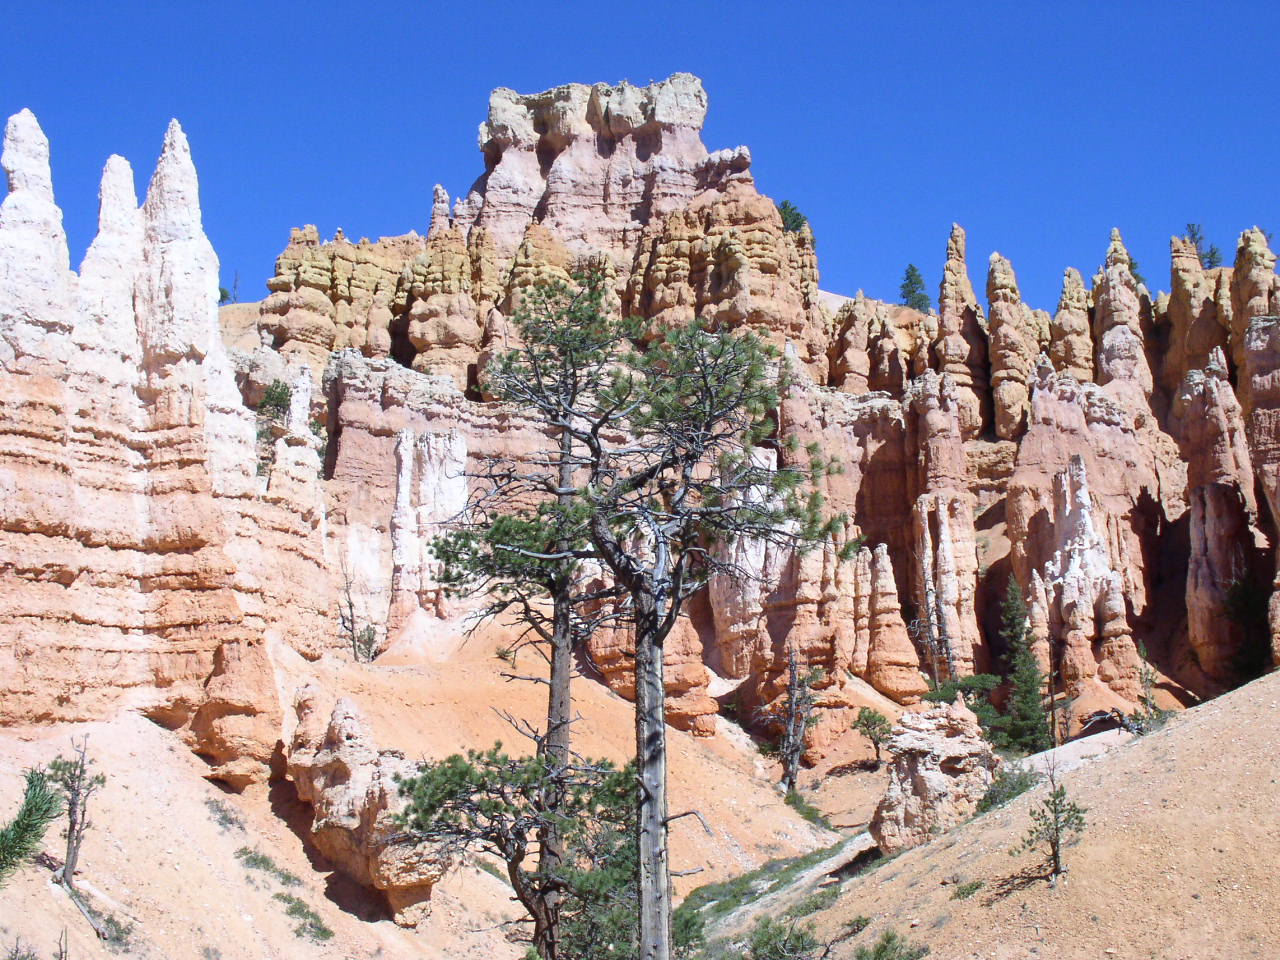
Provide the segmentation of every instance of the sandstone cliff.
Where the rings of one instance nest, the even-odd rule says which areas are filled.
[[[611,279],[611,307],[669,326],[702,321],[757,330],[789,355],[797,375],[777,411],[778,440],[757,455],[802,459],[812,443],[841,465],[820,483],[830,509],[846,512],[863,546],[845,559],[835,544],[802,556],[748,542],[731,545],[760,580],[712,583],[667,645],[671,723],[710,736],[726,703],[749,709],[778,698],[790,649],[825,671],[814,750],[849,734],[847,721],[863,703],[915,704],[934,678],[997,669],[1002,654],[993,620],[1009,575],[1029,594],[1039,657],[1060,691],[1095,706],[1131,709],[1141,693],[1142,648],[1168,694],[1189,702],[1232,686],[1280,658],[1275,529],[1280,503],[1280,341],[1274,260],[1259,230],[1243,233],[1234,270],[1205,271],[1174,243],[1171,295],[1151,298],[1114,230],[1091,288],[1072,267],[1053,317],[1022,302],[1010,262],[991,257],[985,312],[968,277],[965,231],[951,228],[937,316],[859,296],[844,302],[821,293],[812,233],[786,231],[772,201],[757,189],[746,148],[709,153],[700,140],[707,99],[697,78],[679,74],[652,87],[571,85],[529,96],[496,90],[480,138],[486,171],[460,202],[438,186],[426,231],[372,241],[294,230],[250,329],[242,306],[225,313],[228,347],[219,332],[216,259],[202,228],[194,164],[180,127],[171,125],[143,205],[137,205],[128,164],[114,156],[104,168],[98,236],[73,272],[49,171],[48,143],[27,111],[8,121],[2,161],[10,183],[0,218],[0,724],[100,718],[131,707],[182,733],[221,781],[240,789],[270,777],[291,724],[278,681],[282,660],[350,657],[355,638],[372,633],[380,670],[456,657],[474,600],[446,597],[428,541],[467,497],[469,468],[484,456],[527,457],[546,440],[520,413],[486,401],[480,388],[484,364],[510,342],[511,318],[530,287],[594,267]],[[632,686],[628,639],[620,632],[593,637],[587,666],[624,697]],[[269,417],[262,401],[277,380],[291,388],[289,411]]]

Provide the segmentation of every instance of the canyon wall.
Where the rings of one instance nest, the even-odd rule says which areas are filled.
[[[483,397],[484,365],[510,342],[512,316],[531,287],[590,268],[605,271],[611,308],[670,327],[701,319],[719,328],[756,330],[785,351],[796,375],[777,413],[780,457],[803,459],[814,443],[841,466],[820,481],[828,506],[849,515],[859,548],[846,557],[837,544],[803,555],[760,544],[735,545],[761,582],[713,582],[667,646],[671,722],[709,736],[725,703],[749,710],[782,696],[788,651],[823,669],[821,706],[836,718],[886,698],[911,707],[936,678],[999,670],[1004,653],[994,616],[1011,576],[1029,597],[1038,656],[1080,708],[1133,708],[1148,658],[1167,693],[1186,702],[1224,690],[1270,665],[1276,655],[1275,512],[1280,507],[1275,260],[1260,230],[1242,234],[1235,268],[1204,271],[1175,237],[1169,296],[1153,296],[1135,280],[1121,235],[1114,230],[1091,286],[1071,267],[1054,316],[1023,303],[1011,261],[991,255],[983,306],[969,277],[965,231],[951,228],[937,313],[821,292],[812,232],[786,230],[774,203],[756,189],[747,148],[707,151],[700,137],[708,100],[699,80],[680,73],[652,86],[571,85],[529,96],[496,90],[479,136],[485,171],[459,201],[437,186],[425,233],[358,241],[295,229],[257,307],[217,308],[217,261],[202,230],[194,166],[180,127],[171,126],[143,205],[136,204],[129,165],[114,156],[104,169],[99,231],[78,272],[71,270],[42,132],[27,111],[9,120],[2,161],[10,183],[0,225],[0,723],[87,718],[131,706],[182,732],[228,784],[265,778],[292,692],[276,679],[282,657],[348,656],[363,637],[386,664],[449,659],[477,602],[448,596],[428,542],[468,497],[468,470],[490,456],[528,457],[547,440],[522,414]],[[626,696],[632,683],[626,637],[608,635],[588,651],[600,678]],[[273,413],[266,398],[277,382],[290,386],[289,410]],[[818,726],[817,741],[847,735],[843,721]]]

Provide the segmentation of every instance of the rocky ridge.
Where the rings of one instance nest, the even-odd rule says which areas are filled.
[[[357,242],[294,230],[249,331],[243,306],[224,312],[230,348],[219,330],[216,259],[201,226],[195,166],[180,127],[171,125],[144,203],[137,205],[128,163],[114,156],[103,171],[99,231],[77,273],[72,271],[42,131],[26,110],[8,121],[2,158],[10,189],[0,209],[0,489],[0,723],[101,719],[134,708],[181,734],[210,764],[210,775],[238,789],[268,778],[296,690],[281,687],[277,659],[284,648],[309,660],[348,654],[354,636],[371,629],[383,664],[447,661],[458,650],[468,606],[445,597],[425,543],[466,497],[466,465],[493,452],[520,459],[543,441],[519,413],[485,401],[479,388],[486,359],[501,349],[524,289],[589,267],[606,271],[618,308],[670,326],[700,318],[722,328],[752,327],[789,352],[798,376],[778,411],[779,435],[796,437],[795,458],[814,441],[844,467],[821,481],[828,504],[849,514],[865,546],[847,559],[834,546],[802,556],[753,544],[736,545],[771,585],[714,583],[667,645],[671,722],[698,735],[713,735],[724,703],[749,711],[778,697],[789,649],[826,671],[814,749],[848,732],[844,717],[884,697],[910,707],[936,678],[992,669],[1003,656],[991,621],[1010,574],[1029,595],[1038,653],[1078,708],[1132,708],[1139,696],[1143,649],[1159,672],[1163,698],[1190,702],[1232,687],[1280,658],[1274,529],[1280,502],[1280,326],[1275,261],[1260,230],[1243,233],[1234,267],[1204,272],[1175,237],[1170,295],[1154,297],[1134,279],[1123,240],[1115,230],[1091,288],[1070,268],[1053,318],[1022,303],[1011,262],[991,256],[984,310],[969,279],[964,230],[951,229],[937,316],[856,296],[833,310],[821,294],[812,234],[785,231],[774,204],[756,189],[746,148],[709,153],[699,137],[707,99],[697,78],[680,74],[652,87],[570,85],[528,97],[496,90],[480,137],[486,171],[460,202],[437,187],[426,234]],[[625,696],[632,683],[625,635],[605,635],[590,655],[605,682]],[[292,386],[291,408],[277,421],[263,415],[265,390],[277,380]],[[290,760],[298,790],[311,774]]]

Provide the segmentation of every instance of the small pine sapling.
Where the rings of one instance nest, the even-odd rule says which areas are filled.
[[[64,865],[59,874],[60,881],[67,889],[74,889],[74,877],[85,834],[92,824],[89,818],[88,809],[90,798],[107,782],[104,774],[91,772],[95,763],[87,756],[87,736],[78,742],[73,739],[71,757],[59,757],[50,762],[46,772],[48,779],[59,788],[64,798],[68,824],[65,832],[66,844]]]
[[[1086,828],[1085,814],[1087,810],[1069,798],[1065,786],[1057,778],[1056,765],[1051,759],[1047,768],[1048,796],[1030,811],[1031,825],[1020,843],[1010,851],[1011,855],[1040,850],[1044,852],[1049,882],[1053,884],[1067,872],[1063,860],[1063,849],[1078,838]]]
[[[882,762],[882,747],[888,740],[892,733],[892,725],[888,718],[875,709],[867,707],[862,707],[852,727],[869,740],[872,744],[875,751],[875,760],[877,769]]]

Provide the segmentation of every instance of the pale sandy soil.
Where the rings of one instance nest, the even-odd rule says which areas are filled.
[[[1063,775],[1070,796],[1086,808],[1087,832],[1067,853],[1068,878],[1056,888],[1037,878],[1035,855],[1008,853],[1029,827],[1028,810],[1046,796],[1043,786],[918,848],[845,881],[839,901],[816,916],[819,933],[832,938],[856,915],[872,917],[868,930],[832,951],[833,960],[849,957],[891,926],[932,947],[931,960],[1024,960],[1029,957],[1068,960],[1275,960],[1280,954],[1280,719],[1280,673],[1177,716],[1163,730],[1119,746]],[[953,899],[956,881],[982,881],[983,887],[968,899]]]
[[[383,916],[379,902],[336,872],[302,839],[309,814],[285,782],[230,795],[202,778],[208,769],[174,735],[135,714],[126,713],[111,722],[29,730],[0,730],[0,812],[5,816],[16,806],[23,771],[67,750],[71,735],[90,734],[91,753],[110,778],[97,801],[82,860],[81,881],[100,906],[135,927],[126,955],[148,958],[222,960],[321,957],[446,958],[456,960],[518,958],[524,950],[505,941],[499,924],[513,915],[505,884],[473,866],[457,870],[436,888],[431,919],[417,931],[400,929]],[[308,677],[360,704],[381,747],[431,757],[500,740],[515,750],[523,745],[495,708],[534,720],[542,708],[542,687],[504,681],[484,639],[468,643],[447,662],[400,666],[356,665],[329,658],[314,664],[280,654],[282,690]],[[741,873],[771,859],[829,846],[837,837],[808,825],[784,804],[772,781],[773,771],[742,738],[699,739],[671,730],[672,812],[698,808],[714,832],[709,836],[692,816],[673,823],[674,869],[702,871],[678,880],[679,891]],[[42,868],[28,868],[0,892],[0,957],[19,935],[43,958],[51,954],[60,930],[67,928],[74,960],[111,956]],[[578,745],[584,754],[625,760],[633,746],[631,705],[597,684],[583,679],[576,687]],[[296,937],[277,893],[293,893],[315,910],[336,935],[324,945]],[[243,845],[260,850],[303,882],[288,889],[264,873],[247,870],[234,854]],[[220,827],[207,804],[216,799],[244,821],[244,829]],[[57,854],[62,842],[51,835],[44,848]]]

